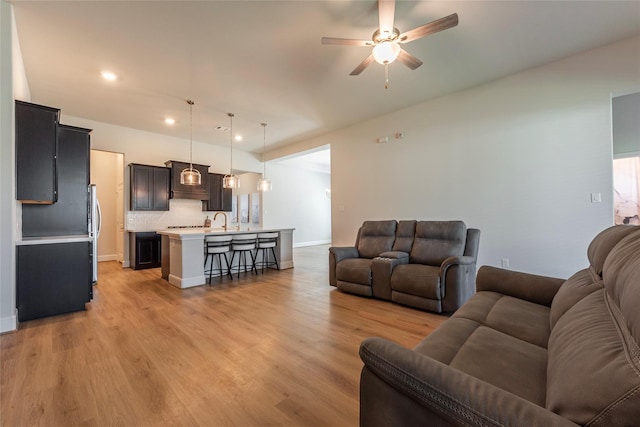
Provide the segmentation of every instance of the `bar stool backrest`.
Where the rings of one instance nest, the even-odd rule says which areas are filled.
[[[205,237],[205,249],[206,253],[223,253],[231,251],[231,244],[232,240],[231,236],[227,235],[209,235]]]
[[[253,233],[254,234],[248,234],[232,235],[232,250],[236,251],[249,250],[255,249],[257,244],[257,234]]]
[[[257,235],[258,239],[258,248],[268,248],[275,247],[277,244],[278,232],[268,232],[266,233],[260,233]]]

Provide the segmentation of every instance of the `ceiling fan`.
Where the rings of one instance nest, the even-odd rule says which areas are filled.
[[[371,40],[363,40],[327,37],[321,39],[322,44],[329,45],[372,46],[372,53],[359,64],[349,75],[355,76],[359,74],[374,61],[385,65],[385,88],[388,88],[388,65],[397,59],[412,70],[417,68],[423,64],[420,60],[403,49],[400,45],[454,27],[458,24],[458,15],[455,13],[423,25],[403,33],[394,27],[395,0],[378,0],[379,27],[373,34]]]

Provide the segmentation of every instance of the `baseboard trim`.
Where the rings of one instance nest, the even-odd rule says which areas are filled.
[[[109,255],[102,255],[98,256],[98,262],[109,261],[117,261],[118,259],[118,255],[116,254],[111,254]]]
[[[315,246],[319,245],[330,244],[332,240],[321,240],[319,241],[314,241],[304,242],[294,243],[293,246],[295,248],[300,247]]]
[[[17,318],[15,314],[12,316],[7,317],[3,318],[0,318],[0,333],[2,333],[14,331],[17,329]]]

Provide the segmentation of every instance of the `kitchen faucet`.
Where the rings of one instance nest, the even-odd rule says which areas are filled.
[[[224,223],[223,228],[226,232],[227,230],[227,217],[226,213],[222,212],[216,212],[213,219],[215,221],[218,215],[221,214],[224,216]]]

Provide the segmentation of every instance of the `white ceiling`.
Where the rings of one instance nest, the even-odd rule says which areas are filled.
[[[235,113],[234,132],[246,136],[237,148],[260,153],[263,141],[261,122],[267,122],[267,149],[273,149],[492,80],[640,33],[640,1],[399,1],[396,6],[395,26],[402,32],[455,12],[459,15],[459,26],[404,45],[405,49],[425,62],[414,72],[397,62],[390,65],[390,89],[384,90],[384,67],[374,63],[358,77],[348,75],[369,53],[368,47],[320,45],[321,36],[369,39],[378,25],[376,0],[334,1],[99,1],[12,1],[32,101],[60,108],[65,114],[189,139],[188,99],[194,100],[194,140],[228,146],[228,132],[216,130],[216,126],[229,126],[228,112]],[[100,79],[101,70],[111,70],[120,77],[114,83]],[[162,122],[167,115],[178,121],[172,128]]]

